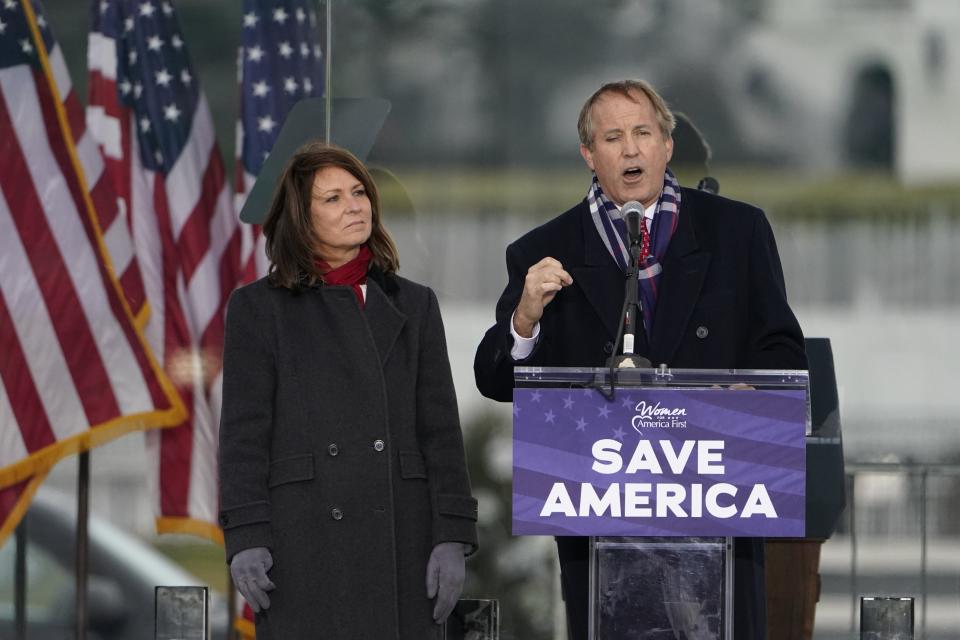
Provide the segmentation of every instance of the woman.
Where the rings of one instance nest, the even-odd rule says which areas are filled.
[[[257,640],[436,638],[462,589],[464,556],[475,551],[477,505],[470,491],[454,390],[437,299],[430,289],[397,276],[397,249],[382,225],[378,192],[366,168],[351,153],[331,145],[310,142],[295,153],[281,176],[263,229],[270,266],[268,277],[235,291],[228,306],[224,359],[223,407],[220,434],[220,516],[231,573],[237,586],[256,613]]]

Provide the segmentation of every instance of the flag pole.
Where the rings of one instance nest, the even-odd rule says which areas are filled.
[[[77,520],[76,525],[76,599],[75,634],[76,640],[85,640],[87,625],[87,584],[88,562],[88,525],[89,503],[89,451],[82,451],[78,456]]]
[[[331,143],[332,102],[332,4],[333,0],[324,0],[326,15],[326,22],[325,27],[326,37],[325,68],[324,72],[325,118],[325,142]]]
[[[24,516],[17,528],[15,534],[16,546],[15,569],[15,636],[17,640],[26,640],[26,572],[27,528],[28,516]]]

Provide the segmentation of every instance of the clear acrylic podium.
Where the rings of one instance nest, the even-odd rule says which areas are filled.
[[[633,638],[652,640],[733,640],[733,538],[737,536],[802,536],[805,516],[804,437],[811,434],[807,371],[617,369],[611,389],[610,369],[516,367],[514,406],[514,534],[590,535],[590,640]],[[733,450],[732,441],[756,435],[771,442],[759,446],[755,468],[772,467],[771,473],[760,478],[780,510],[776,515],[792,522],[789,534],[784,526],[727,525],[733,518],[725,514],[711,522],[694,522],[697,474],[692,446],[686,468],[679,469],[684,438],[724,438],[728,432],[732,442],[723,453]],[[620,464],[629,472],[634,463],[628,451],[635,442],[673,439],[676,445],[664,446],[663,479],[672,474],[688,487],[687,502],[671,499],[674,508],[655,506],[649,483],[637,487],[624,482],[608,488],[597,484],[597,468],[608,474]],[[750,471],[737,460],[715,460],[731,477],[731,485],[742,485]],[[715,509],[731,508],[735,500],[727,496],[714,502]],[[530,496],[547,492],[546,476],[557,481],[544,501]],[[779,438],[782,430],[794,431],[789,444]],[[594,438],[593,459],[582,453]],[[655,495],[666,500],[679,489]],[[638,466],[648,467],[650,458],[644,456]],[[629,496],[634,516],[627,517]],[[582,490],[577,508],[577,482]],[[778,414],[777,402],[788,407]]]

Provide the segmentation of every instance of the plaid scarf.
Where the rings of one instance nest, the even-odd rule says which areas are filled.
[[[669,168],[665,171],[663,188],[659,197],[649,232],[650,236],[651,253],[640,267],[639,280],[639,297],[646,335],[651,335],[653,317],[657,301],[661,269],[660,262],[665,254],[677,225],[681,198],[679,182]],[[586,197],[592,218],[602,241],[620,268],[626,273],[629,262],[629,243],[626,223],[619,208],[606,197],[595,174]],[[642,224],[647,225],[644,217]]]

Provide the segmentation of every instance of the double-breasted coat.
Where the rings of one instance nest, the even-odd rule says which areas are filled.
[[[257,617],[258,640],[290,640],[300,638],[369,640],[439,638],[439,626],[432,621],[433,602],[426,595],[426,565],[433,546],[451,540],[476,548],[477,503],[470,493],[455,395],[438,304],[431,289],[371,267],[363,308],[350,287],[320,285],[296,293],[261,280],[234,292],[228,306],[224,358],[223,406],[220,435],[221,518],[228,560],[241,549],[266,546],[275,560],[269,576],[275,585],[269,609]]]
[[[771,227],[761,209],[700,191],[683,188],[677,227],[664,256],[651,335],[637,334],[637,353],[650,359],[654,367],[664,363],[674,368],[757,369],[805,369],[806,363],[802,331],[787,301],[781,266]],[[604,366],[614,347],[624,293],[624,275],[601,240],[585,201],[522,237],[506,248],[508,283],[496,306],[496,324],[488,330],[479,346],[474,363],[477,386],[484,395],[504,402],[512,399],[514,363],[531,366]],[[558,260],[572,276],[574,284],[559,292],[543,312],[540,337],[532,353],[524,362],[515,363],[510,356],[513,340],[508,324],[522,294],[527,269],[548,255]],[[736,544],[735,635],[738,640],[764,638],[766,629],[763,583],[763,541],[739,538]],[[568,536],[557,540],[572,639],[587,638],[587,539]]]

